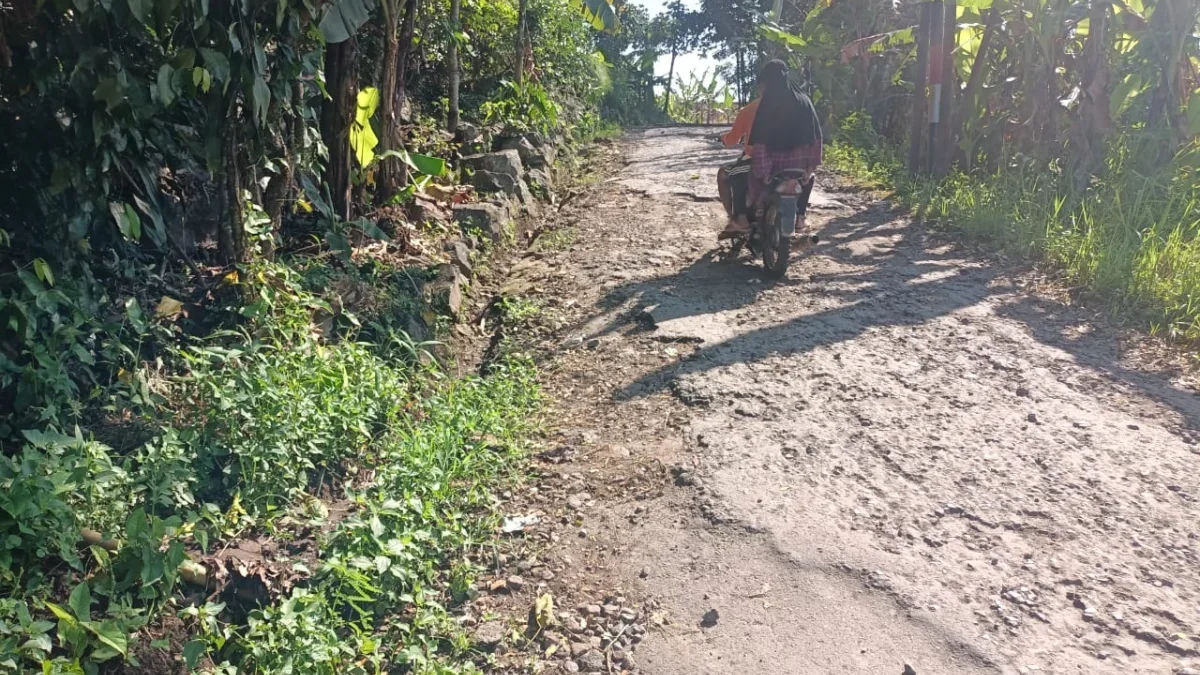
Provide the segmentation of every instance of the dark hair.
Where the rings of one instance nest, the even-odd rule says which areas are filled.
[[[749,145],[765,145],[774,150],[788,150],[808,145],[821,136],[820,124],[811,100],[791,81],[787,64],[780,60],[770,60],[762,68],[759,75],[759,83],[764,90],[750,135]]]

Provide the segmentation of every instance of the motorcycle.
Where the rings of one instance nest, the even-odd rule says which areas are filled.
[[[814,180],[804,170],[786,170],[775,175],[770,182],[761,215],[751,218],[749,232],[732,239],[731,259],[735,259],[744,246],[748,246],[751,251],[762,258],[765,274],[772,279],[779,279],[785,276],[790,260],[791,250],[798,220],[800,216],[798,203],[808,181]],[[808,234],[796,242],[807,248],[820,242],[817,234]]]

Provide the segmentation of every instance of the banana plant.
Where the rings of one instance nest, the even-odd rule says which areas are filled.
[[[618,31],[620,23],[617,10],[610,0],[570,0],[570,5],[584,17],[596,31]]]

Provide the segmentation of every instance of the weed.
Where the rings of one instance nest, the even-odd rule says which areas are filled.
[[[529,322],[540,314],[542,310],[542,303],[536,299],[520,297],[503,297],[498,304],[504,320],[507,324],[517,325]]]
[[[1179,150],[1169,162],[1161,162],[1161,145],[1155,137],[1128,133],[1111,140],[1102,173],[1081,186],[1068,174],[1018,160],[993,172],[955,173],[941,181],[907,176],[896,152],[885,143],[866,144],[850,135],[832,146],[827,156],[832,167],[891,188],[900,200],[947,227],[1006,252],[1052,263],[1074,284],[1102,302],[1114,317],[1142,322],[1153,331],[1190,341],[1200,338],[1200,183],[1196,182],[1200,147],[1194,143]]]

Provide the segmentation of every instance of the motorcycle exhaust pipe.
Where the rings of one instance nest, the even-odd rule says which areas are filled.
[[[798,249],[803,250],[816,245],[819,241],[819,236],[816,234],[812,234],[798,238],[797,245],[798,243]]]

